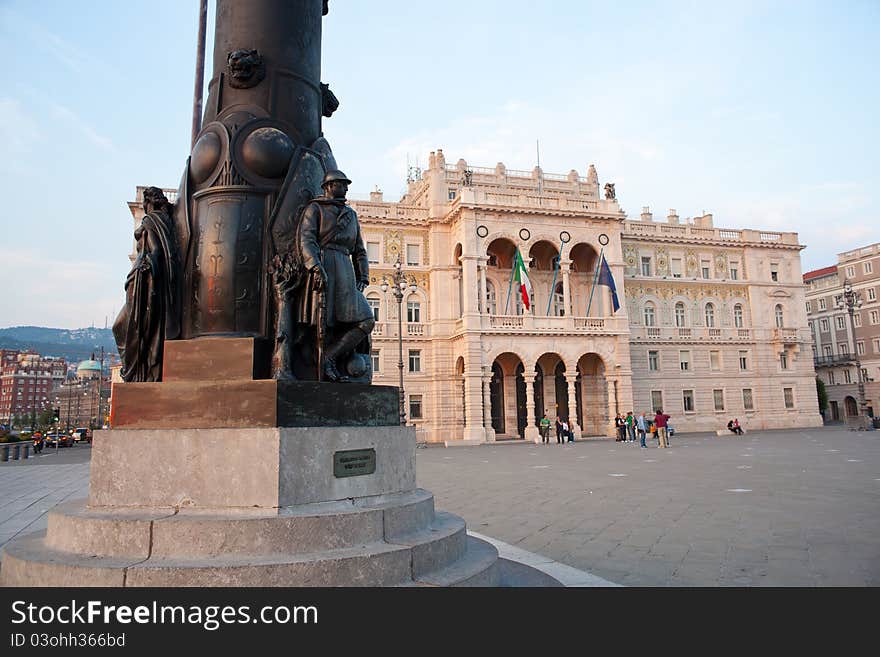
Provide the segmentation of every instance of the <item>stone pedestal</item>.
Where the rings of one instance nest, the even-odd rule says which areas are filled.
[[[498,552],[491,544],[467,536],[464,520],[435,510],[432,494],[415,486],[415,429],[398,426],[396,388],[389,396],[380,387],[321,383],[292,383],[248,379],[252,346],[230,345],[238,364],[219,364],[226,378],[214,383],[227,393],[227,404],[216,403],[206,380],[216,367],[203,367],[198,358],[169,371],[171,380],[155,384],[123,384],[114,388],[114,414],[125,427],[94,433],[89,499],[65,503],[50,511],[47,530],[5,544],[0,585],[15,586],[494,586],[499,584]],[[336,405],[325,426],[296,425],[321,405]],[[216,358],[225,340],[187,341],[205,359]],[[190,384],[198,405],[178,404],[173,393]],[[168,343],[178,364],[193,356],[186,344]],[[346,422],[366,417],[369,425],[345,426]],[[355,408],[366,399],[371,399],[371,409]],[[253,425],[242,429],[245,418]]]

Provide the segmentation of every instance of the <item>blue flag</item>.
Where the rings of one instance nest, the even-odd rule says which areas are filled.
[[[616,288],[612,274],[604,255],[602,255],[597,283],[609,287],[612,296],[613,312],[616,312],[620,306],[616,291]]]

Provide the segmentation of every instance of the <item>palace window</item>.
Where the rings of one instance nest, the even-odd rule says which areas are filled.
[[[496,301],[496,293],[494,284],[490,281],[487,281],[487,285],[486,294],[487,295],[486,302],[489,314],[493,315],[497,314]]]
[[[662,391],[657,390],[653,390],[651,392],[652,410],[656,411],[663,408],[663,398]]]
[[[873,270],[872,262],[868,261],[867,261],[863,263],[863,273],[866,274],[870,274],[874,271]]]
[[[770,275],[772,281],[777,282],[778,280],[778,263],[770,263]]]
[[[408,355],[409,372],[416,373],[421,372],[421,367],[420,350],[409,350]]]
[[[787,354],[781,352],[780,357],[780,368],[784,370],[788,369],[788,363]]]
[[[659,351],[653,350],[648,352],[648,363],[650,371],[659,371]]]
[[[704,259],[701,263],[701,273],[703,279],[710,279],[710,261]]]
[[[674,278],[682,278],[682,262],[681,258],[672,258],[670,262],[670,266],[671,272]]]
[[[366,246],[367,252],[368,262],[375,264],[379,263],[379,249],[380,245],[379,242],[367,242]]]
[[[651,258],[643,256],[641,259],[641,275],[648,277],[652,276]]]
[[[874,288],[873,287],[871,288],[867,288],[866,290],[867,300],[870,301],[875,301],[876,299],[876,292]]]
[[[784,315],[783,308],[781,304],[777,304],[775,307],[775,320],[777,328],[784,328]]]
[[[818,300],[818,306],[820,311],[822,311],[826,310],[826,299],[822,298]]]
[[[685,307],[683,302],[678,302],[675,304],[674,311],[675,323],[676,327],[684,327],[686,322]]]
[[[753,402],[753,394],[752,389],[742,389],[743,408],[746,410],[753,410],[754,407]]]
[[[748,369],[748,350],[739,350],[739,360],[740,370],[744,371]]]
[[[371,354],[372,368],[374,373],[380,373],[380,350],[371,350]]]
[[[420,312],[420,303],[417,301],[407,301],[407,323],[421,323]]]
[[[690,371],[690,350],[680,350],[680,371]]]
[[[407,266],[416,266],[420,265],[420,250],[419,245],[407,244],[406,247],[406,262]]]
[[[806,305],[806,311],[808,314],[812,313],[812,309],[811,302],[809,301],[807,301],[805,305]]]
[[[865,353],[865,345],[864,341],[857,341],[856,344],[856,350],[858,355],[864,355]]]
[[[844,318],[843,316],[836,316],[835,318],[836,326],[838,330],[843,330],[845,329],[845,325]]]
[[[848,266],[847,268],[846,266],[845,274],[846,278],[853,278],[855,275],[855,267],[853,266]]]
[[[714,305],[711,303],[707,303],[705,307],[705,322],[707,327],[711,328],[715,326],[715,314]]]
[[[694,395],[693,390],[683,390],[682,395],[683,404],[683,408],[684,412],[692,412],[695,410],[694,401]]]
[[[848,344],[846,343],[838,343],[838,352],[840,355],[844,355],[844,356],[849,354],[848,348]]]
[[[410,419],[422,419],[422,395],[418,394],[419,395],[410,395],[409,411],[409,415]]]
[[[644,325],[648,327],[652,327],[655,326],[655,311],[654,304],[650,301],[645,303],[643,311]]]
[[[789,387],[783,388],[785,409],[794,409],[794,399],[793,388]]]
[[[714,407],[715,411],[724,411],[724,396],[723,389],[714,389],[713,392]]]
[[[880,313],[876,310],[872,310],[869,314],[870,324],[875,325],[880,323]]]
[[[743,328],[743,308],[741,304],[736,304],[733,311],[734,313],[734,324],[736,328]]]
[[[716,350],[711,350],[709,353],[710,369],[714,371],[718,371],[721,369],[720,362],[720,351]]]
[[[829,324],[827,319],[825,318],[824,318],[820,320],[820,328],[822,332],[828,332],[829,330]]]
[[[843,369],[844,375],[844,383],[848,384],[852,383],[852,379],[850,369],[848,368]]]
[[[373,313],[374,320],[377,322],[379,321],[379,316],[381,303],[380,298],[376,295],[371,293],[367,298],[367,302]]]
[[[729,276],[731,280],[738,280],[738,263],[732,261],[729,265]]]
[[[824,345],[823,348],[823,354],[826,358],[830,358],[833,354],[831,345]]]
[[[853,322],[855,327],[857,328],[862,326],[862,322],[860,313],[859,312],[855,312],[853,316]]]

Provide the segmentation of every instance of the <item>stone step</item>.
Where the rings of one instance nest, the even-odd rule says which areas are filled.
[[[279,586],[393,586],[411,582],[411,551],[409,547],[383,543],[377,543],[319,553],[291,555],[232,555],[209,560],[171,559],[124,560],[114,557],[90,557],[53,550],[45,545],[45,531],[5,544],[3,551],[3,566],[0,572],[0,583],[4,586],[144,587]]]
[[[453,564],[417,577],[413,584],[417,586],[458,587],[470,586],[475,587],[495,587],[500,585],[500,574],[497,549],[487,542],[468,536],[466,542],[467,549],[465,555]]]
[[[467,536],[465,521],[457,516],[443,512],[437,512],[433,523],[427,528],[417,531],[387,537],[388,542],[408,546],[412,549],[412,571],[414,580],[431,571],[443,568],[462,558],[467,550]]]
[[[175,514],[164,511],[88,509],[84,499],[63,503],[49,513],[46,546],[57,551],[96,557],[113,556],[136,559],[159,558],[209,558],[233,555],[300,554],[348,548],[384,541],[386,537],[411,536],[414,544],[419,543],[421,534],[430,532],[434,514],[433,495],[428,491],[418,489],[412,492],[379,496],[353,504],[349,502],[320,503],[282,509],[275,513],[242,511],[238,514],[211,514],[184,509]]]

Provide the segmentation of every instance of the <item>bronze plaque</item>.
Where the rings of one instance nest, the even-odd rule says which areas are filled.
[[[334,453],[334,476],[338,478],[372,474],[376,471],[376,451],[372,448],[367,449],[363,449],[340,451]]]

